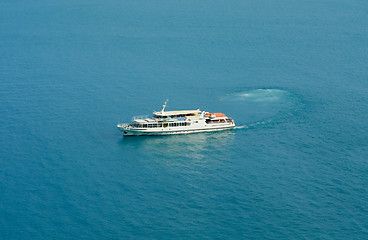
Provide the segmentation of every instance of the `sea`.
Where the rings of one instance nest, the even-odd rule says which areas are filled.
[[[254,239],[368,239],[368,2],[364,0],[149,0],[1,0],[0,5],[0,239]],[[117,130],[116,123],[129,122],[134,115],[151,115],[154,110],[161,110],[165,99],[169,99],[166,110],[200,109],[210,112],[221,112],[233,118],[237,126],[233,131],[150,137],[125,137]]]

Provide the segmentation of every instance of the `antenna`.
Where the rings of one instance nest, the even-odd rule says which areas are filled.
[[[170,99],[167,99],[164,104],[163,107],[164,108],[160,111],[163,113],[166,107],[167,103],[169,100]]]

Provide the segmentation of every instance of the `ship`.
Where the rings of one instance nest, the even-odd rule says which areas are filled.
[[[140,116],[133,117],[131,123],[118,123],[117,128],[122,132],[124,136],[161,135],[184,134],[207,132],[222,131],[232,129],[235,127],[235,123],[233,119],[222,113],[213,113],[199,110],[201,109],[191,110],[165,111],[168,100],[166,100],[161,111],[154,111],[152,117]]]

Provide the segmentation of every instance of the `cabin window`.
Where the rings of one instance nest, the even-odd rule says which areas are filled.
[[[147,128],[147,124],[143,124],[143,128]]]
[[[168,127],[168,123],[164,123],[163,125],[164,127]]]
[[[162,123],[160,123],[159,122],[158,127],[162,127]]]
[[[152,128],[152,124],[148,124],[148,128]]]

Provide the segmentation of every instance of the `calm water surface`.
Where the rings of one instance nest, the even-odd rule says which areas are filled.
[[[368,239],[368,85],[367,2],[362,0],[260,1],[99,1],[68,0],[14,1],[3,0],[0,6],[0,239]],[[212,112],[223,112],[234,118],[239,128],[233,131],[160,137],[140,137],[124,138],[116,128],[117,121],[128,122],[133,115],[151,114],[152,110],[160,110],[165,98],[170,98],[167,110],[200,108]]]

